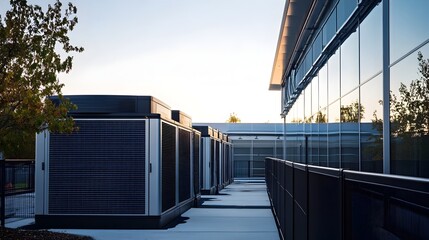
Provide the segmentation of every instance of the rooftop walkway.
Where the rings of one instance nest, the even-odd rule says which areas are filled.
[[[227,240],[231,239],[238,240],[242,239],[247,240],[279,240],[278,231],[270,207],[269,199],[267,195],[265,182],[259,181],[255,182],[249,181],[236,181],[221,191],[219,195],[202,195],[203,205],[198,208],[193,208],[183,214],[177,221],[164,229],[158,230],[79,230],[75,229],[61,230],[52,230],[54,231],[71,233],[90,236],[97,240],[110,240],[125,239],[130,240],[153,239],[162,240],[166,239],[185,240],[191,240],[195,239],[202,240]]]

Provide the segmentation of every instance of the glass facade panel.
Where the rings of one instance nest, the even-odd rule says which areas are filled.
[[[345,169],[355,170],[359,170],[359,122],[362,117],[361,106],[359,102],[359,89],[356,90],[348,94],[341,99],[341,109],[340,107],[341,123],[341,167]]]
[[[319,80],[318,76],[315,76],[312,80],[311,84],[312,94],[312,110],[311,108],[312,122],[314,123],[316,119],[317,112],[319,111]]]
[[[327,167],[328,165],[328,141],[327,134],[328,130],[327,123],[319,123],[319,133],[318,137],[319,143],[319,165]],[[320,113],[326,115],[327,113],[327,109],[325,108],[323,108]]]
[[[361,97],[361,111],[362,117],[360,125],[361,151],[361,170],[364,171],[381,173],[383,170],[383,141],[382,137],[383,123],[383,109],[382,105],[383,85],[382,75],[379,75],[360,87]]]
[[[429,16],[428,12],[429,6],[429,1],[425,0],[415,0],[411,1],[395,0],[390,0],[390,56],[391,62],[395,62],[399,58],[410,51],[429,38],[429,30],[428,26],[429,20]]]
[[[351,91],[359,85],[359,63],[358,36],[357,32],[353,32],[349,37],[341,46],[341,94],[344,95]]]
[[[305,121],[306,123],[310,123],[312,118],[312,83],[310,83],[306,88],[304,91],[305,97]]]
[[[328,104],[330,104],[337,100],[340,96],[340,55],[338,50],[334,55],[332,55],[328,62]]]
[[[339,28],[343,25],[353,12],[353,11],[357,6],[357,0],[339,0],[338,4],[337,5],[337,28]]]
[[[337,28],[336,25],[336,10],[334,9],[323,27],[322,33],[324,34],[322,35],[323,41],[323,47],[325,47],[331,40],[335,35],[336,33]]]
[[[325,66],[321,68],[318,74],[319,78],[319,107],[318,109],[326,108],[328,104],[328,98],[327,93],[328,95],[328,90],[327,69],[327,65],[325,65]]]
[[[363,21],[360,26],[359,30],[360,38],[360,73],[361,78],[360,83],[363,83],[382,70],[382,59],[383,55],[382,50],[382,8],[381,3],[374,8],[371,12]]]
[[[305,108],[304,92],[303,91],[297,100],[295,104],[296,106],[296,117],[295,122],[299,123],[303,123],[304,122],[305,114],[304,110]]]
[[[391,127],[390,131],[391,135],[391,172],[397,174],[424,177],[429,177],[429,137],[429,43],[425,46],[407,57],[395,65],[391,69],[391,89],[390,115]]]
[[[313,43],[313,59],[315,60],[319,57],[322,52],[323,46],[322,31],[319,31],[319,33],[315,39]]]
[[[308,51],[304,60],[305,68],[305,74],[307,74],[307,73],[310,69],[312,67],[313,61],[312,49],[310,48]]]
[[[340,101],[338,100],[330,105],[328,109],[328,166],[338,168],[340,165],[340,122]]]

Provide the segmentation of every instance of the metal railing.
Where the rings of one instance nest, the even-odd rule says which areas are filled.
[[[22,218],[30,218],[34,217],[34,178],[35,168],[34,160],[7,160],[1,162],[0,169],[0,177],[1,181],[0,185],[1,199],[1,203],[0,220],[3,226],[5,225],[6,219],[15,218],[21,219]]]
[[[429,239],[429,179],[416,178],[393,175],[377,174],[322,167],[300,164],[273,158],[266,158],[266,179],[268,192],[282,239]]]

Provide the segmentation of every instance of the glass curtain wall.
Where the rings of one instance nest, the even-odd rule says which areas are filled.
[[[381,74],[382,66],[382,7],[379,3],[355,28],[350,31],[349,35],[340,46],[319,69],[317,76],[312,78],[311,82],[295,102],[286,118],[286,122],[301,125],[302,135],[286,136],[286,156],[289,160],[300,162],[307,158],[310,164],[330,167],[377,172],[382,172],[382,106],[379,102],[382,98],[382,78]],[[345,23],[357,6],[357,1],[349,1],[341,0],[327,18],[326,22],[322,27],[314,42],[317,46],[318,40],[325,47],[336,33]],[[313,44],[313,56],[316,48]],[[305,137],[309,140],[305,146]],[[306,147],[311,149],[302,149]]]
[[[416,0],[408,3],[400,0],[390,0],[390,88],[390,150],[391,172],[395,174],[407,175],[423,177],[429,177],[429,64],[429,29],[427,24],[429,23],[429,1],[425,0]]]
[[[390,154],[385,160],[390,162],[390,173],[422,177],[429,177],[429,112],[429,29],[427,25],[429,21],[429,1],[425,0],[404,1],[400,0],[383,0],[388,2],[389,29],[388,36],[383,36],[383,1],[377,2],[367,15],[360,16],[354,29],[349,30],[349,35],[332,54],[323,66],[318,67],[317,75],[311,78],[311,82],[295,102],[286,118],[286,123],[294,123],[298,129],[302,129],[303,133],[286,135],[286,157],[291,161],[302,162],[307,158],[310,164],[373,172],[383,172],[383,140],[391,145],[386,145]],[[311,48],[313,61],[331,42],[333,37],[346,22],[357,5],[356,1],[340,0],[331,12],[327,15],[325,24],[320,27],[320,31],[316,35]],[[390,85],[390,102],[383,102],[383,80]],[[389,125],[383,120],[383,107],[389,108]],[[383,139],[383,127],[390,126],[390,139]],[[298,69],[310,69],[311,63],[299,64]],[[383,46],[389,46],[389,53],[383,52]],[[383,76],[383,64],[389,75]],[[388,56],[388,62],[383,63],[383,56]],[[298,77],[303,77],[305,73],[301,72]]]

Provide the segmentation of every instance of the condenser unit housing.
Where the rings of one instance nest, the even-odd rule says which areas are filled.
[[[200,149],[201,133],[193,128],[192,133],[188,134],[187,132],[185,133],[181,130],[179,130],[179,174],[183,178],[178,180],[181,182],[188,182],[188,180],[192,181],[192,188],[190,193],[194,199],[194,206],[199,206],[201,198],[200,173],[200,160],[201,162],[200,154],[201,156]],[[184,156],[182,149],[180,142],[183,142],[184,137],[188,138],[190,136],[192,144],[192,168],[190,174],[190,179],[184,180],[185,176],[188,176],[187,171],[187,164],[188,156]],[[171,118],[179,123],[183,126],[192,127],[192,120],[190,116],[183,112],[179,110],[172,110]],[[185,194],[181,191],[181,195]],[[187,140],[184,142],[188,142]],[[186,162],[183,161],[186,160]]]
[[[231,144],[228,140],[227,135],[220,132],[216,129],[211,128],[210,126],[194,125],[193,128],[201,132],[201,164],[200,169],[201,194],[216,194],[224,187],[232,182],[230,170],[231,170]]]
[[[79,108],[69,113],[75,120],[75,124],[78,130],[69,134],[62,134],[43,131],[36,136],[36,225],[45,228],[160,228],[190,208],[194,202],[195,195],[194,182],[194,140],[195,130],[171,119],[171,111],[168,106],[154,97],[146,96],[123,96],[75,95],[66,97]],[[54,103],[58,103],[59,99],[53,96]]]

